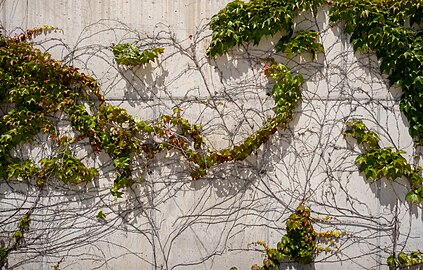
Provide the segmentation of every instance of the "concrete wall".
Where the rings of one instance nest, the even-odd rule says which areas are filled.
[[[207,25],[211,17],[229,2],[221,0],[72,0],[2,0],[0,4],[1,24],[8,35],[45,24],[60,27],[63,31],[39,37],[35,40],[39,47],[65,62],[76,66],[97,78],[108,101],[144,119],[154,120],[178,106],[184,109],[183,116],[203,126],[210,149],[219,149],[236,143],[258,129],[267,116],[272,115],[273,100],[267,94],[272,86],[262,73],[266,57],[274,57],[303,74],[306,80],[302,90],[304,98],[288,130],[282,130],[244,162],[223,165],[213,169],[211,175],[197,181],[190,180],[188,164],[175,153],[158,156],[141,181],[128,190],[123,199],[114,200],[108,191],[114,180],[111,160],[105,155],[94,155],[87,145],[80,144],[76,150],[87,164],[95,165],[100,171],[100,180],[94,184],[75,187],[52,183],[49,189],[39,194],[35,188],[19,182],[0,182],[0,231],[12,230],[26,208],[36,204],[27,246],[9,256],[10,269],[51,269],[60,261],[59,269],[228,269],[233,266],[247,270],[255,263],[261,264],[263,256],[255,241],[265,241],[273,247],[285,232],[285,221],[301,201],[311,208],[313,217],[334,217],[327,222],[316,222],[316,230],[345,230],[350,236],[339,240],[333,252],[320,254],[313,265],[304,267],[293,264],[282,265],[286,269],[386,269],[386,257],[394,251],[420,249],[423,232],[422,209],[404,202],[407,186],[406,180],[369,182],[359,171],[353,160],[361,151],[354,142],[346,140],[342,135],[347,119],[361,119],[380,136],[384,146],[393,146],[406,151],[410,163],[414,152],[405,117],[399,111],[400,90],[388,87],[386,78],[380,74],[375,55],[354,53],[346,35],[339,26],[329,27],[326,7],[320,10],[315,20],[306,13],[297,20],[297,29],[314,29],[319,31],[326,52],[313,61],[308,56],[289,59],[274,55],[271,48],[277,38],[263,40],[258,47],[246,44],[215,60],[204,57],[211,33]],[[121,42],[136,42],[147,49],[156,46],[165,47],[165,52],[157,62],[139,68],[125,69],[115,63],[110,46]],[[35,144],[17,149],[17,155],[43,157],[50,151],[41,136]],[[105,221],[97,220],[95,216],[101,209],[107,216]]]

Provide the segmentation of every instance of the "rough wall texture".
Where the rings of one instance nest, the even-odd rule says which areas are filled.
[[[263,259],[259,248],[251,243],[265,240],[272,247],[285,232],[285,220],[301,201],[310,207],[314,217],[334,217],[328,223],[319,222],[316,230],[332,229],[345,230],[350,236],[339,240],[333,252],[320,254],[311,266],[284,265],[282,269],[386,269],[386,257],[394,250],[420,249],[423,234],[422,209],[404,202],[406,181],[380,181],[371,183],[360,174],[353,160],[361,152],[356,144],[345,139],[342,134],[347,120],[359,118],[380,135],[384,146],[393,146],[407,151],[407,159],[412,160],[414,150],[405,119],[399,111],[400,90],[388,87],[386,79],[380,74],[377,60],[373,54],[354,54],[347,37],[338,26],[329,27],[326,7],[320,10],[315,19],[304,13],[297,21],[296,29],[313,29],[318,31],[326,52],[313,60],[307,56],[287,59],[273,54],[272,45],[276,39],[263,40],[259,46],[246,45],[214,60],[207,59],[205,52],[210,40],[209,20],[229,1],[193,0],[73,0],[1,0],[0,5],[1,24],[8,35],[34,26],[49,25],[60,27],[64,31],[38,37],[35,41],[39,47],[67,63],[78,67],[97,78],[108,101],[144,119],[153,120],[179,106],[184,117],[202,125],[210,148],[218,149],[235,144],[259,128],[266,117],[273,114],[273,101],[269,94],[271,83],[262,74],[266,59],[272,56],[304,75],[306,82],[302,88],[304,98],[288,130],[280,131],[246,161],[219,166],[203,179],[191,181],[185,160],[173,152],[157,157],[140,182],[130,188],[123,199],[114,200],[108,191],[113,181],[113,168],[107,155],[94,155],[88,146],[81,143],[75,151],[88,164],[95,165],[100,171],[100,179],[91,185],[73,186],[54,184],[40,194],[30,186],[17,182],[0,182],[0,233],[15,227],[22,210],[38,201],[32,220],[31,236],[26,246],[9,256],[10,269],[51,269],[60,261],[59,269],[229,269],[232,265],[244,270]],[[156,46],[165,47],[165,53],[154,63],[131,69],[118,66],[114,60],[110,46],[122,42],[136,42],[147,49]],[[16,155],[31,156],[36,160],[52,153],[41,134],[38,141],[16,150]],[[101,209],[108,216],[104,222],[95,218]]]

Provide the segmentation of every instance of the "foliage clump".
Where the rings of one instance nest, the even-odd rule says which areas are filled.
[[[351,0],[335,0],[330,11],[330,19],[333,23],[338,22],[343,22],[345,31],[351,35],[350,39],[355,49],[360,51],[369,50],[373,51],[381,62],[380,67],[381,72],[387,74],[391,85],[400,86],[403,92],[400,103],[400,108],[410,123],[409,134],[415,138],[418,144],[423,144],[423,32],[417,28],[422,23],[423,15],[423,0],[378,1],[368,0],[363,1]]]
[[[314,44],[315,38],[309,39],[315,35],[310,31],[300,32],[295,42],[298,45],[292,46],[286,46],[294,32],[294,19],[300,12],[309,11],[315,11],[325,1],[321,0],[305,0],[301,1],[291,0],[286,1],[274,0],[254,0],[247,2],[237,0],[230,3],[217,14],[213,16],[210,25],[212,32],[212,40],[207,52],[208,56],[213,57],[224,54],[232,48],[245,42],[253,42],[256,46],[264,36],[273,36],[280,32],[282,36],[276,46],[277,51],[283,51],[287,48],[293,47],[291,52],[299,52],[303,50],[320,51],[321,47]],[[305,38],[306,43],[298,42]]]
[[[300,30],[291,38],[287,37],[281,39],[277,44],[275,49],[279,52],[286,52],[289,58],[292,54],[296,54],[300,53],[305,52],[311,53],[313,58],[314,58],[317,53],[323,53],[324,49],[323,45],[318,41],[319,33],[314,31],[308,30]]]
[[[58,145],[64,147],[65,137],[60,138],[59,133],[52,119],[59,113],[64,112],[70,114],[71,124],[76,130],[80,130],[78,118],[73,112],[80,107],[80,103],[90,101],[94,98],[101,103],[103,99],[98,85],[95,79],[78,71],[78,69],[64,64],[59,61],[52,59],[48,53],[43,53],[35,48],[26,40],[42,30],[33,30],[13,38],[0,35],[0,99],[4,108],[3,113],[0,117],[0,178],[18,177],[27,180],[36,179],[37,184],[42,184],[45,177],[50,177],[49,169],[54,167],[59,176],[66,182],[73,182],[90,181],[96,174],[93,169],[87,168],[82,162],[78,162],[70,156],[70,152],[65,150],[64,155],[41,160],[41,167],[29,160],[21,160],[12,155],[12,149],[23,143],[31,142],[34,136],[40,133],[49,134],[50,138]],[[69,178],[64,170],[70,170],[76,172],[88,172],[74,178]],[[59,166],[52,166],[55,164],[62,164]]]
[[[129,66],[133,66],[142,65],[155,60],[158,56],[164,52],[164,48],[154,48],[150,50],[142,50],[138,49],[135,45],[128,43],[123,43],[112,46],[112,48],[115,59],[118,64]]]
[[[359,120],[354,120],[356,121],[346,123],[347,127],[344,133],[345,137],[351,137],[357,140],[358,144],[365,146],[365,153],[361,154],[356,158],[356,162],[359,167],[359,171],[364,173],[367,178],[373,181],[383,178],[394,180],[403,177],[407,179],[410,184],[411,189],[405,198],[411,203],[420,203],[423,196],[423,185],[422,187],[423,178],[419,173],[422,167],[410,165],[403,156],[404,151],[396,151],[391,147],[387,147],[383,148],[379,146],[379,137],[373,132],[367,129],[367,128],[363,122]]]
[[[398,268],[407,268],[418,265],[423,264],[423,254],[419,251],[413,251],[409,253],[401,252],[400,252],[396,255],[398,256],[392,255],[387,258],[387,262],[388,266]]]
[[[257,242],[257,244],[262,245],[265,249],[266,257],[263,261],[263,266],[254,265],[251,269],[258,270],[278,270],[282,262],[289,260],[297,262],[301,264],[307,264],[311,263],[316,255],[323,250],[330,251],[330,247],[323,248],[317,244],[321,240],[328,241],[331,239],[336,239],[347,234],[339,232],[328,231],[319,233],[314,230],[313,225],[314,220],[310,217],[311,210],[303,205],[301,203],[297,208],[289,217],[286,223],[286,233],[277,244],[277,248],[269,248],[265,242]],[[329,245],[335,245],[334,241]]]

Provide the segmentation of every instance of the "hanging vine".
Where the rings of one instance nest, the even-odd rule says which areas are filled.
[[[382,178],[386,178],[392,180],[403,177],[407,179],[410,185],[411,189],[405,198],[411,203],[420,203],[423,196],[423,185],[422,187],[423,178],[419,173],[422,169],[421,167],[409,164],[403,156],[404,151],[396,151],[391,147],[380,148],[379,143],[379,137],[373,132],[368,130],[364,123],[362,121],[356,120],[355,122],[346,122],[347,128],[343,135],[356,139],[359,144],[365,147],[365,153],[360,155],[356,158],[356,162],[359,167],[359,171],[364,173],[369,180],[375,181]]]
[[[119,64],[129,66],[133,66],[142,65],[155,60],[158,56],[164,52],[164,48],[154,48],[150,50],[144,50],[142,51],[132,44],[128,43],[123,43],[112,46],[112,50],[116,61]]]
[[[321,51],[322,47],[316,44],[316,32],[308,31],[299,32],[296,38],[291,41],[292,45],[288,45],[294,32],[294,18],[300,13],[306,11],[312,11],[316,12],[317,8],[324,3],[324,0],[306,0],[302,1],[292,0],[282,2],[277,0],[264,1],[262,0],[253,0],[248,2],[238,1],[231,2],[217,14],[212,17],[210,25],[212,32],[212,40],[207,52],[207,56],[214,57],[217,55],[222,55],[227,52],[232,48],[245,42],[253,42],[256,46],[263,37],[277,35],[281,36],[275,47],[278,52],[291,49],[291,52],[300,52],[307,50],[313,53],[315,51]]]
[[[279,270],[281,263],[291,260],[303,264],[308,264],[312,262],[317,254],[321,252],[330,252],[332,247],[336,247],[336,242],[335,240],[347,235],[346,232],[333,231],[317,232],[314,229],[313,225],[317,220],[310,217],[311,210],[300,204],[295,211],[291,214],[286,222],[286,233],[277,244],[277,248],[271,248],[264,242],[260,241],[255,243],[264,247],[265,257],[263,261],[263,266],[253,265],[251,269],[254,270]],[[320,243],[325,243],[322,245],[318,244]],[[230,269],[236,269],[235,267]]]
[[[103,150],[112,158],[116,176],[111,192],[117,199],[123,195],[122,189],[134,183],[131,166],[133,158],[141,158],[144,167],[148,167],[148,160],[152,159],[157,152],[173,150],[179,151],[192,165],[191,175],[193,179],[198,179],[206,175],[209,168],[227,162],[242,161],[254,152],[280,128],[284,129],[292,119],[297,105],[301,100],[300,88],[304,78],[300,75],[292,74],[287,66],[275,63],[265,67],[264,74],[274,81],[272,93],[275,101],[275,115],[264,122],[263,127],[237,145],[221,150],[211,151],[205,144],[200,125],[192,124],[187,120],[180,117],[181,109],[175,107],[173,115],[162,115],[159,121],[151,123],[132,117],[123,109],[105,103],[98,86],[93,78],[79,72],[76,68],[67,66],[53,59],[47,54],[33,48],[27,38],[10,38],[1,36],[1,67],[4,71],[0,80],[2,100],[14,105],[1,117],[0,156],[3,169],[2,178],[17,178],[29,181],[34,179],[39,186],[44,185],[48,179],[56,179],[63,182],[75,184],[92,181],[98,174],[96,169],[87,167],[71,154],[69,146],[87,137],[95,153]],[[50,158],[43,158],[37,164],[30,160],[20,160],[10,154],[12,149],[22,143],[29,142],[31,138],[40,132],[48,134],[60,150],[58,155]],[[55,114],[65,112],[76,134],[73,138],[58,133],[51,118]],[[85,102],[90,103],[92,114],[88,112]],[[124,51],[119,51],[119,57],[126,57]],[[305,49],[308,43],[300,47]],[[295,42],[301,43],[301,38]]]
[[[400,86],[403,92],[400,104],[400,108],[410,123],[409,134],[416,138],[417,145],[423,144],[423,33],[420,28],[423,17],[423,0],[410,1],[406,0],[398,1],[376,1],[338,0],[334,1],[330,13],[330,20],[334,23],[343,21],[345,32],[351,34],[350,39],[354,46],[354,50],[362,51],[367,50],[372,50],[381,61],[380,70],[387,75],[391,85]]]

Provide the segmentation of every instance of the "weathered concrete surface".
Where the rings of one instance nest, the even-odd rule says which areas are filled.
[[[289,130],[280,132],[243,163],[230,164],[213,169],[209,178],[193,182],[189,178],[188,164],[175,153],[159,156],[140,182],[129,189],[124,199],[114,201],[108,191],[114,179],[111,161],[106,155],[95,156],[87,146],[80,146],[84,161],[100,168],[101,179],[92,185],[80,187],[54,185],[43,194],[33,218],[31,240],[26,247],[10,256],[9,267],[16,269],[51,269],[59,262],[59,269],[228,269],[232,266],[248,270],[253,263],[261,264],[262,255],[252,243],[256,241],[267,241],[273,247],[284,233],[286,219],[300,201],[312,208],[314,217],[333,216],[330,224],[320,223],[323,229],[345,230],[351,237],[339,241],[336,253],[320,254],[312,266],[284,265],[284,269],[385,269],[386,258],[395,247],[396,251],[421,249],[423,230],[421,207],[410,207],[404,201],[406,180],[370,182],[360,175],[353,159],[361,152],[357,145],[342,136],[345,120],[359,118],[380,135],[384,145],[406,150],[411,161],[413,150],[406,123],[398,108],[399,89],[388,89],[385,78],[379,73],[375,56],[354,54],[342,29],[328,26],[326,8],[317,14],[317,20],[309,19],[307,14],[298,19],[297,29],[319,29],[326,52],[314,61],[296,56],[287,64],[305,75],[306,81],[303,88],[304,99]],[[193,0],[118,0],[86,1],[44,0],[0,0],[1,24],[9,35],[24,29],[47,24],[62,28],[64,32],[38,37],[39,47],[95,76],[99,81],[109,102],[121,106],[141,118],[153,120],[179,106],[184,109],[183,116],[202,125],[210,148],[219,149],[236,143],[258,129],[267,116],[272,115],[273,100],[267,94],[271,85],[262,74],[264,62],[256,59],[270,57],[273,38],[265,39],[259,47],[249,46],[235,49],[229,54],[210,61],[204,54],[211,38],[206,23],[229,1]],[[166,50],[158,61],[142,68],[128,69],[117,66],[112,56],[110,45],[125,41],[136,42],[146,48],[160,46]],[[7,219],[15,210],[29,205],[36,199],[36,191],[22,184],[8,184],[0,182],[0,225],[11,229],[16,223]],[[101,210],[108,215],[105,222],[99,221],[94,216]],[[45,144],[39,144],[40,156],[47,152]]]

